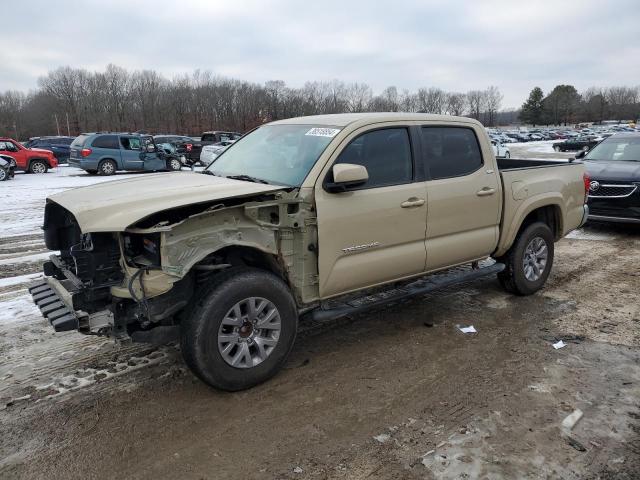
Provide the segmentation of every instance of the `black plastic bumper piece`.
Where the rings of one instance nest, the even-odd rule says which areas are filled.
[[[74,311],[70,309],[53,288],[45,281],[39,281],[29,287],[29,291],[35,304],[38,306],[42,314],[50,323],[56,332],[69,331],[78,329],[78,319]]]

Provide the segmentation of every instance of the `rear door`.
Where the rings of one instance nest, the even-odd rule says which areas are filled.
[[[423,159],[427,173],[428,212],[426,241],[427,257],[427,270],[433,270],[471,261],[488,255],[493,252],[498,242],[501,211],[501,186],[498,172],[493,168],[492,163],[485,163],[484,158],[492,153],[488,148],[486,152],[481,151],[477,130],[471,126],[423,126],[421,130]]]
[[[122,163],[125,170],[144,170],[144,162],[141,138],[139,136],[121,135],[119,138],[120,142]]]
[[[392,125],[374,130],[361,129],[348,136],[336,151],[315,186],[318,225],[320,297],[324,298],[422,273],[425,267],[426,190],[424,180],[414,162],[414,148],[409,127]],[[339,193],[328,192],[322,184],[333,179],[331,168],[336,163],[360,164],[368,168],[369,180],[364,184]]]

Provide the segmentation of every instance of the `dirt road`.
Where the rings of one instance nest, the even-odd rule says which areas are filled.
[[[558,243],[555,270],[546,289],[533,297],[520,298],[506,295],[495,281],[480,282],[311,329],[301,335],[286,370],[269,383],[244,393],[226,394],[209,389],[187,372],[174,346],[140,357],[153,364],[114,378],[100,379],[83,389],[38,401],[31,398],[9,404],[0,414],[0,477],[5,478],[239,478],[630,478],[640,475],[640,312],[637,293],[640,288],[640,230],[600,227]],[[585,414],[569,434],[563,434],[559,424],[576,408]],[[455,327],[473,324],[479,333],[464,335]],[[562,337],[568,346],[555,351],[550,345]]]

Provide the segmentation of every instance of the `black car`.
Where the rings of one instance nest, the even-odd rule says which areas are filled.
[[[623,133],[611,136],[602,141],[586,154],[578,154],[578,158],[582,157],[590,180],[588,203],[590,220],[609,222],[636,223],[640,225],[640,133]]]
[[[43,137],[39,137],[31,138],[24,146],[28,148],[38,148],[48,150],[52,152],[60,164],[61,163],[67,163],[70,155],[70,145],[76,137],[66,136],[45,136]]]
[[[553,148],[556,152],[561,151],[561,152],[572,151],[581,151],[579,150],[587,151],[594,147],[599,141],[597,137],[591,136],[579,136],[574,138],[568,138],[562,142],[558,142],[553,144]]]
[[[7,155],[0,155],[0,181],[5,181],[10,179],[14,177],[15,173],[16,165],[16,161],[11,157]]]

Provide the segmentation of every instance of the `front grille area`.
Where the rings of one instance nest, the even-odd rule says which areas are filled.
[[[635,193],[639,186],[629,183],[605,182],[600,183],[597,187],[594,185],[595,181],[592,181],[589,191],[589,197],[597,198],[628,197]]]

